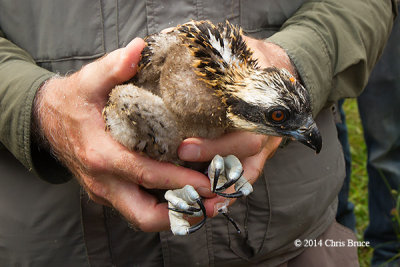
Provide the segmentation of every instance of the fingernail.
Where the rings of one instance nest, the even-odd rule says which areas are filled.
[[[226,199],[221,202],[216,203],[214,206],[214,216],[218,215],[221,212],[227,212],[227,208],[229,204],[229,199]]]
[[[179,149],[179,157],[181,160],[190,161],[195,161],[199,159],[200,157],[200,149],[198,145],[191,144],[185,145]]]

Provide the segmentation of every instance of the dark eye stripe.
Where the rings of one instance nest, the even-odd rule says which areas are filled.
[[[265,110],[261,108],[258,106],[250,104],[249,103],[242,100],[234,97],[229,97],[231,98],[227,99],[227,104],[230,108],[230,112],[243,119],[247,120],[247,121],[256,123],[261,124],[265,124],[265,116],[262,114],[265,114]]]

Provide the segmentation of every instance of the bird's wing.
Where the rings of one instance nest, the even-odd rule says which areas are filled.
[[[149,91],[156,95],[160,95],[160,91],[159,84],[161,74],[166,58],[171,56],[171,51],[175,49],[180,46],[182,42],[177,33],[171,33],[158,33],[150,35],[145,38],[146,45],[141,54],[141,59],[139,63],[139,70],[137,74],[132,81],[136,85]]]

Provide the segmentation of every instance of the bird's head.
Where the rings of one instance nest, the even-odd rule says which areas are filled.
[[[319,154],[322,144],[321,135],[312,116],[311,106],[311,102],[308,91],[285,69],[269,68],[264,69],[257,69],[244,73],[231,74],[234,76],[238,75],[241,77],[227,82],[223,94],[224,101],[227,106],[227,116],[231,123],[233,128],[255,132],[260,134],[289,137],[298,141],[313,149]]]

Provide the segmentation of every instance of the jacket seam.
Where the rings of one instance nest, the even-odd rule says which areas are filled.
[[[105,28],[104,24],[105,24],[104,18],[103,11],[102,1],[100,0],[98,1],[99,7],[99,12],[101,23],[101,33],[102,37],[101,40],[102,50],[105,51],[105,42],[104,38],[105,34]]]
[[[64,57],[56,59],[35,59],[35,62],[38,63],[43,63],[60,62],[74,60],[87,60],[96,59],[104,55],[105,53],[103,52],[88,56],[78,56]]]
[[[268,179],[265,179],[265,187],[267,195],[268,206],[269,210],[268,217],[268,221],[266,227],[266,231],[265,231],[262,243],[258,252],[260,253],[264,247],[266,241],[268,237],[270,228],[270,224],[272,219],[272,211],[270,195],[269,184]],[[263,172],[263,177],[265,177],[265,175]]]
[[[332,66],[330,59],[326,42],[324,40],[319,32],[314,29],[310,28],[309,28],[314,35],[319,41],[319,42],[322,46],[322,51],[325,57],[326,59],[327,57],[328,68],[329,66],[329,73],[331,77],[333,72]],[[329,84],[327,84],[328,88],[331,89],[332,89],[332,79],[329,79]],[[314,94],[314,98],[313,101],[316,101],[316,97]],[[315,82],[314,85],[315,87]],[[322,108],[321,106],[320,108]]]
[[[242,27],[244,32],[247,33],[255,33],[263,31],[273,31],[275,32],[279,30],[280,28],[280,26],[278,25],[269,25],[266,27],[261,27],[248,29],[244,27]]]
[[[120,0],[115,0],[116,6],[116,12],[115,10],[116,16],[116,40],[117,46],[118,48],[120,43],[119,36],[119,26],[120,28],[119,23],[119,3],[118,1]]]

